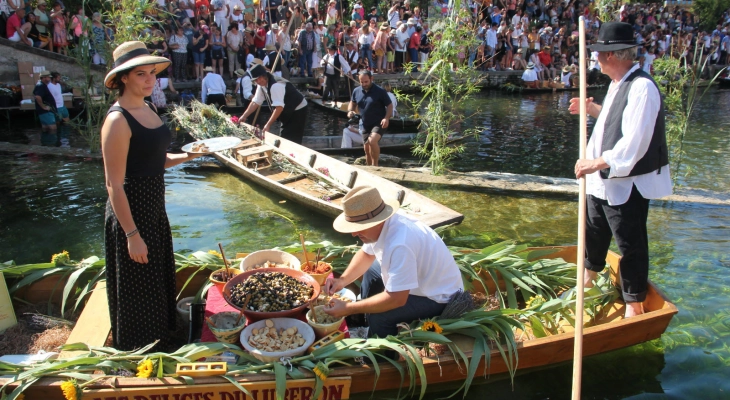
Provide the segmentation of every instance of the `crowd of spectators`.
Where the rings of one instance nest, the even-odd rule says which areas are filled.
[[[256,58],[279,75],[280,68],[273,65],[278,56],[294,76],[311,77],[322,70],[322,58],[333,43],[354,72],[365,67],[374,73],[398,73],[410,62],[416,72],[441,36],[430,29],[425,11],[405,0],[393,0],[386,12],[375,7],[365,10],[361,1],[332,0],[326,3],[314,0],[153,0],[152,6],[146,13],[149,50],[173,60],[168,74],[172,82],[202,81],[207,66],[216,73],[234,80],[238,69],[246,70]],[[578,16],[585,16],[588,43],[596,38],[601,24],[596,13],[596,2],[585,0],[567,0],[559,2],[540,0],[499,0],[499,5],[469,0],[462,2],[464,9],[471,17],[464,20],[464,26],[475,32],[476,44],[461,49],[453,62],[456,68],[469,67],[484,70],[533,70],[539,80],[558,79],[573,72],[578,60]],[[691,63],[708,58],[709,63],[728,64],[730,53],[730,9],[722,15],[711,32],[701,30],[696,16],[681,7],[651,3],[621,6],[619,19],[633,25],[639,43],[638,60],[646,71],[651,72],[653,61],[658,57],[679,57]],[[6,28],[0,30],[8,39],[63,54],[86,38],[94,63],[106,64],[104,46],[114,37],[114,30],[98,11],[91,13],[90,22],[85,9],[67,10],[60,0],[55,0],[51,6],[44,0],[37,0],[35,8],[23,0],[0,0],[0,21]],[[449,13],[448,4],[437,0],[428,4],[432,13]],[[702,46],[702,59],[694,61],[696,46]]]

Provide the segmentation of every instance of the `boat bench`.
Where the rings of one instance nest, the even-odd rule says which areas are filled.
[[[111,324],[110,320],[106,290],[106,282],[101,281],[97,283],[70,335],[65,344],[84,343],[89,346],[100,347],[104,345],[111,330]],[[72,358],[86,352],[81,351],[62,351],[58,358]]]

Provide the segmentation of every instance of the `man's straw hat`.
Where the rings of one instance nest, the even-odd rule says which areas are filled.
[[[151,55],[143,42],[137,41],[130,41],[122,44],[115,49],[113,53],[114,63],[114,67],[107,75],[104,81],[105,86],[110,89],[117,89],[114,80],[117,74],[140,66],[154,65],[158,74],[169,66],[171,62],[167,58]]]
[[[375,226],[393,216],[398,209],[400,205],[397,199],[383,200],[377,189],[369,186],[359,186],[352,189],[342,200],[343,213],[336,218],[333,224],[334,229],[342,233],[352,233],[362,231]]]

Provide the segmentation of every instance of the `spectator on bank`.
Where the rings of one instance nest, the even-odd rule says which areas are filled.
[[[542,50],[538,53],[538,57],[542,66],[543,66],[546,79],[551,79],[555,78],[556,74],[556,70],[553,64],[553,60],[550,54],[550,46],[542,47]]]
[[[522,75],[522,80],[527,88],[537,88],[538,80],[538,76],[536,72],[534,63],[530,62],[527,65],[525,70]]]
[[[23,43],[33,47],[33,43],[32,39],[28,38],[27,35],[30,29],[30,25],[24,23],[25,11],[24,9],[20,9],[8,18],[6,25],[6,32],[7,36],[10,41]]]
[[[87,18],[85,15],[83,6],[78,6],[77,14],[72,17],[69,28],[73,33],[73,39],[75,44],[79,44],[81,36],[87,36],[88,34],[87,28],[85,25],[87,22]]]
[[[44,48],[45,50],[49,43],[48,39],[43,41],[37,28],[36,15],[31,13],[26,16],[26,22],[22,28],[25,33],[27,30],[27,37],[33,42],[33,47],[40,48]]]
[[[225,38],[216,25],[215,24],[210,27],[211,31],[210,40],[211,53],[212,65],[213,71],[217,74],[221,76],[223,75],[224,65],[223,66],[224,57],[224,53],[226,46]]]
[[[53,52],[53,41],[51,35],[52,24],[50,16],[48,12],[48,6],[46,0],[39,0],[33,13],[36,17],[36,26],[39,33],[40,41],[47,43],[42,47]]]
[[[110,39],[107,35],[106,28],[101,21],[101,14],[98,12],[94,12],[92,16],[91,36],[90,47],[91,45],[92,63],[100,65],[106,65],[105,57],[106,49],[105,45]],[[167,47],[163,40],[160,40],[159,35],[157,38],[153,38],[153,41],[161,42],[165,50],[161,51],[159,55],[163,55],[166,51]],[[158,33],[162,33],[158,31]]]
[[[313,56],[316,46],[315,44],[316,36],[313,31],[311,23],[307,23],[304,30],[301,31],[297,40],[299,48],[299,59],[300,77],[309,76],[307,77],[312,77],[312,68]]]
[[[174,35],[169,38],[169,47],[172,51],[174,74],[175,82],[186,82],[186,67],[188,56],[188,40],[184,33],[183,27],[178,26]]]
[[[203,68],[205,63],[206,51],[209,44],[209,39],[204,29],[207,27],[201,19],[198,24],[194,29],[192,44],[192,51],[194,66],[194,76],[196,81],[200,82],[204,76]]]
[[[239,55],[244,53],[243,49],[244,39],[242,34],[239,30],[239,27],[237,23],[230,24],[230,30],[225,35],[225,41],[228,60],[228,68],[231,79],[234,79],[234,71],[236,71],[236,66],[241,65],[241,61],[245,63],[245,58],[239,61]]]
[[[53,22],[53,46],[57,49],[59,54],[68,55],[67,51],[68,43],[67,39],[68,35],[66,29],[66,19],[60,3],[56,2],[53,6],[53,11],[51,14],[51,19]]]

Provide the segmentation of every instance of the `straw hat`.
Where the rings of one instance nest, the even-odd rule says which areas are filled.
[[[275,45],[271,44],[269,44],[265,46],[263,50],[268,51],[276,51],[276,49]]]
[[[535,64],[532,62],[530,62],[528,63],[526,68],[529,69],[533,69],[535,68]]]
[[[205,67],[203,71],[206,72],[214,72],[214,68],[213,70],[212,66],[209,66]]]
[[[42,5],[47,5],[47,2],[44,0],[39,0],[37,3],[37,7],[38,7]]]
[[[567,65],[562,69],[563,73],[567,73],[572,71],[572,67],[569,65]]]
[[[41,72],[39,76],[41,78],[46,77],[50,77],[52,72],[45,70]]]
[[[242,69],[236,69],[234,73],[238,76],[240,77],[246,75],[246,71]]]
[[[158,73],[167,68],[171,63],[167,58],[156,56],[151,56],[144,43],[139,41],[130,41],[122,44],[115,49],[113,53],[114,63],[114,67],[106,76],[104,82],[105,86],[110,89],[117,89],[113,81],[118,73],[140,66],[151,65],[155,65],[155,68]]]
[[[279,30],[280,28],[278,24],[277,23],[273,23],[271,26],[271,29],[274,30]]]
[[[410,18],[407,20],[407,24],[410,25],[416,25],[416,22],[414,18]]]
[[[234,11],[241,11],[241,6],[237,4],[237,6],[236,4],[233,8]]]
[[[358,186],[349,191],[342,201],[343,213],[336,218],[333,224],[334,229],[342,233],[350,233],[362,231],[377,225],[393,216],[398,209],[400,205],[397,199],[383,200],[378,190],[373,187],[367,186]]]

